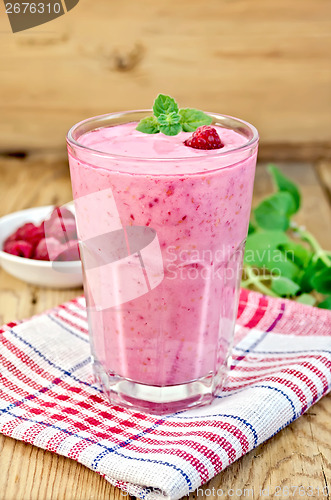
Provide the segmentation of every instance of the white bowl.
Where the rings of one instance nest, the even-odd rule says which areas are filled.
[[[54,206],[43,206],[15,212],[0,218],[0,263],[4,270],[15,277],[34,285],[56,288],[72,288],[82,286],[82,274],[81,261],[56,262],[56,269],[53,262],[30,259],[12,255],[2,251],[3,244],[7,237],[26,222],[32,222],[36,224],[40,224],[45,219],[49,217]]]

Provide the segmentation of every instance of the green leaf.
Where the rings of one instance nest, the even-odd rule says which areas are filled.
[[[301,196],[298,188],[292,181],[282,174],[278,168],[271,164],[268,166],[268,170],[272,176],[274,182],[276,186],[280,191],[289,193],[293,197],[294,203],[292,211],[289,213],[292,214],[297,212],[300,206]]]
[[[317,307],[325,309],[331,309],[331,295],[326,298],[326,299],[319,303]]]
[[[316,272],[330,268],[330,266],[325,263],[321,258],[317,258],[316,260],[316,255],[313,255],[312,258],[312,262],[314,263],[314,267]]]
[[[170,136],[177,135],[182,129],[180,122],[180,118],[178,106],[176,102],[172,97],[161,94],[160,93],[154,102],[153,111],[159,125],[160,132],[166,135]]]
[[[323,269],[314,275],[311,280],[311,283],[317,292],[324,294],[331,294],[331,267],[326,267],[328,268]]]
[[[254,225],[252,224],[254,223],[249,222],[248,232],[248,236],[249,235],[254,233],[256,229]]]
[[[158,117],[163,114],[169,114],[173,112],[177,113],[178,115],[179,111],[178,105],[175,100],[175,99],[170,96],[165,95],[163,94],[159,94],[155,100],[154,103],[153,107],[153,111],[155,116]]]
[[[181,130],[180,118],[179,114],[175,112],[172,112],[168,114],[160,114],[157,119],[157,120],[159,124],[160,132],[161,132],[166,135],[172,136],[173,135],[177,135]]]
[[[255,219],[259,226],[264,229],[275,230],[287,230],[289,226],[289,216],[292,212],[294,207],[294,201],[292,196],[286,192],[279,192],[274,194],[262,201],[254,211]]]
[[[280,296],[285,297],[290,297],[296,295],[299,290],[300,290],[300,286],[292,280],[288,278],[280,276],[281,277],[273,277],[272,279],[271,286],[271,290],[273,291]]]
[[[303,246],[292,241],[288,241],[287,243],[283,243],[278,246],[279,249],[285,253],[286,257],[300,267],[305,267],[310,260],[312,256],[312,252],[311,252]]]
[[[246,244],[246,250],[258,250],[268,248],[276,248],[280,245],[288,243],[289,239],[285,232],[281,231],[258,231],[251,234],[247,237]]]
[[[254,232],[253,234],[249,234],[247,237],[245,249],[244,260],[245,264],[250,265],[254,265],[258,267],[263,267],[258,265],[258,264],[267,252],[276,248],[281,244],[286,244],[289,240],[285,232],[279,231],[261,231],[259,232]]]
[[[212,122],[212,118],[201,111],[196,109],[184,108],[179,110],[180,120],[183,131],[187,132],[191,132],[195,131],[199,127],[205,125],[210,125]]]
[[[266,231],[264,232],[255,232],[247,237],[245,254],[244,255],[244,261],[245,265],[256,267],[262,269],[264,268],[271,272],[277,276],[281,275],[291,279],[298,276],[300,273],[299,267],[286,257],[286,255],[277,248],[280,244],[284,244],[289,241],[287,235],[281,231]]]
[[[316,302],[316,298],[311,295],[306,293],[302,293],[296,300],[296,302],[301,303],[307,305],[314,306]]]
[[[179,123],[180,122],[180,118],[179,114],[175,112],[172,112],[168,114],[160,114],[157,119],[158,122],[160,126],[166,126]]]
[[[212,118],[199,110],[187,108],[179,110],[178,105],[173,97],[162,94],[159,94],[154,102],[153,109],[154,116],[141,120],[136,129],[144,133],[153,134],[159,132],[169,136],[176,135],[182,131],[189,132],[195,131],[199,126],[212,124]]]
[[[327,268],[324,262],[320,259],[315,260],[313,255],[310,260],[306,266],[302,271],[300,275],[299,281],[301,288],[304,292],[311,292],[314,287],[312,281],[315,275],[320,271]]]
[[[287,259],[285,255],[281,251],[277,249],[273,249],[266,253],[264,257],[261,262],[262,266],[270,271],[273,275],[286,277],[290,279],[296,278],[300,273],[300,269],[294,263]]]
[[[160,128],[157,119],[153,116],[149,117],[147,117],[142,119],[138,124],[136,128],[136,130],[137,130],[143,133],[151,134],[155,134],[159,132]]]
[[[160,132],[161,132],[166,135],[170,136],[174,136],[176,135],[182,130],[181,125],[180,123],[170,123],[166,125],[160,125]]]

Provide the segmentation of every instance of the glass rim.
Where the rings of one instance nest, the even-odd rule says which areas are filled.
[[[84,131],[80,136],[88,132],[111,126],[107,122],[113,118],[127,116],[139,113],[152,113],[152,109],[141,109],[137,110],[132,110],[115,112],[99,115],[82,120],[71,127],[66,136],[67,144],[73,147],[105,158],[121,160],[147,161],[158,161],[162,162],[171,161],[197,161],[208,158],[225,157],[237,152],[241,152],[251,148],[256,145],[259,139],[259,135],[256,128],[248,122],[231,116],[218,113],[206,112],[205,113],[217,120],[238,122],[236,123],[243,126],[252,132],[252,137],[245,143],[237,147],[223,151],[220,149],[209,151],[209,155],[198,154],[194,157],[190,156],[176,157],[140,157],[128,155],[121,155],[113,153],[109,153],[89,147],[80,143],[79,140],[74,138],[74,134],[79,128],[93,123],[101,125]],[[221,123],[215,123],[215,125],[223,126],[234,129]],[[102,125],[106,123],[108,125]]]

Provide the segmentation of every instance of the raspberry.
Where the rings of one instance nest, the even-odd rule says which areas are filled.
[[[52,237],[48,238],[44,238],[40,241],[35,249],[34,253],[33,258],[37,260],[50,260],[50,256],[54,260],[60,254],[63,249],[62,244],[56,239]]]
[[[16,241],[21,240],[25,241],[29,243],[34,247],[38,244],[41,239],[44,238],[44,231],[42,225],[36,226],[32,223],[26,223],[17,230],[10,238],[14,238]]]
[[[57,256],[55,260],[58,261],[73,261],[80,260],[80,256],[78,242],[77,240],[73,240],[69,242],[68,246],[62,245],[63,251]]]
[[[18,228],[15,234],[16,234],[16,240],[26,240],[26,239],[30,233],[34,230],[35,226],[34,224],[29,222],[30,223],[26,223],[22,226]]]
[[[215,128],[208,126],[201,126],[193,133],[191,137],[184,141],[185,145],[192,148],[206,150],[219,149],[223,147],[221,140]]]
[[[4,242],[4,247],[7,243],[11,242],[16,241],[16,233],[18,232],[15,232],[8,237],[7,238]]]
[[[19,228],[5,240],[3,247],[4,251],[14,255],[41,260],[56,260],[61,253],[59,260],[79,260],[79,255],[75,217],[73,213],[65,207],[55,207],[51,214],[49,219],[41,222],[38,226],[30,222],[25,224]],[[68,242],[69,246],[64,244]]]
[[[8,253],[12,255],[21,256],[19,257],[29,258],[32,256],[33,250],[33,246],[29,243],[25,241],[21,240],[17,240],[19,241],[9,241],[4,244],[4,246],[3,250]]]
[[[29,241],[35,248],[40,241],[40,240],[44,238],[45,236],[44,228],[44,224],[42,222],[40,225],[35,227],[34,231],[30,234],[28,241]]]
[[[57,239],[62,242],[65,242],[69,240],[76,240],[77,238],[76,224],[74,219],[64,219],[56,218],[45,222],[46,232],[47,237],[53,237]]]

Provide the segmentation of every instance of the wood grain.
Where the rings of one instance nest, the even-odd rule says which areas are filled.
[[[309,487],[313,489],[313,498],[329,498],[321,493],[326,485],[331,492],[331,394],[313,406],[307,413],[269,440],[237,461],[201,488],[189,496],[189,500],[234,498],[242,497],[256,500],[261,498],[302,499],[302,491],[310,492]],[[4,436],[0,435],[0,500],[119,500],[125,498],[118,489],[114,488],[94,472],[71,460]],[[54,203],[64,203],[72,199],[67,163],[51,155],[47,157],[37,155],[26,159],[0,158],[0,176],[2,181],[0,185],[1,215],[30,206]],[[281,169],[300,185],[303,196],[302,208],[297,218],[299,222],[305,224],[326,247],[331,248],[330,209],[325,193],[329,185],[329,169],[327,163],[319,164],[317,171],[312,164],[280,164]],[[81,290],[51,290],[30,286],[12,277],[0,270],[0,322],[25,318],[78,295]],[[264,164],[259,164],[257,171],[254,198],[254,203],[272,191],[272,186]],[[301,494],[290,488],[302,486]],[[264,495],[260,497],[260,487],[265,491]]]
[[[331,204],[331,161],[326,160],[320,161],[317,166],[317,172],[320,178],[321,185],[322,185],[326,195],[326,196]]]
[[[85,500],[108,499],[117,500],[124,497],[119,489],[112,486],[99,475],[91,471],[82,465],[63,457],[40,449],[28,444],[0,435],[0,453],[1,485],[0,500],[7,500],[56,500]]]
[[[74,123],[87,117],[112,111],[149,107],[156,94],[161,91],[176,96],[182,106],[193,106],[241,117],[255,124],[261,132],[261,153],[264,158],[324,158],[331,153],[331,64],[331,3],[326,0],[301,0],[296,2],[265,0],[209,0],[208,4],[192,0],[147,0],[118,2],[83,0],[67,14],[45,25],[12,35],[6,13],[0,16],[1,64],[0,94],[1,98],[0,151],[13,151],[65,149],[64,135]]]

